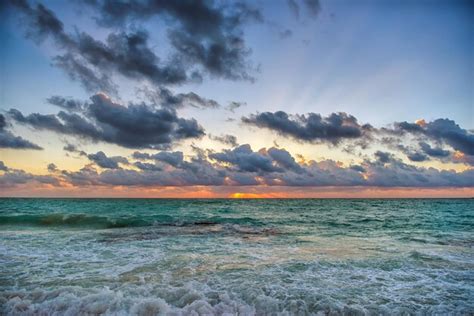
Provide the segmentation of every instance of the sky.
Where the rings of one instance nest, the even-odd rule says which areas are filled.
[[[325,197],[474,197],[474,7],[470,1],[319,1],[315,0],[243,1],[88,0],[58,1],[6,0],[0,6],[0,196],[89,197],[284,198]]]

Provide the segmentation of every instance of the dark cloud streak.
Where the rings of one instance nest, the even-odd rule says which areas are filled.
[[[46,115],[35,113],[24,116],[19,110],[11,109],[8,113],[14,121],[41,130],[47,130],[62,134],[71,135],[95,141],[102,141],[119,145],[130,148],[166,148],[181,140],[192,138],[200,138],[205,134],[203,128],[193,119],[186,119],[178,117],[175,110],[167,108],[157,108],[151,105],[141,104],[131,104],[124,106],[114,102],[104,94],[98,94],[91,97],[91,103],[84,103],[81,112],[70,113],[61,111],[56,115]]]
[[[290,115],[283,111],[276,112],[266,112],[255,114],[242,118],[242,122],[251,125],[272,130],[285,137],[291,137],[298,141],[311,142],[328,142],[336,144],[345,139],[352,139],[361,138],[373,128],[368,124],[364,125],[359,124],[356,118],[345,113],[333,113],[327,117],[323,117],[319,114],[313,113],[309,113],[305,115]]]
[[[6,130],[7,124],[6,119],[4,115],[0,114],[0,148],[21,149],[25,149],[42,150],[43,148],[27,140],[26,140],[19,136],[16,136],[9,131]]]

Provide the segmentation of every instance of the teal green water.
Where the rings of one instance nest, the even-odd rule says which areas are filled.
[[[122,199],[0,199],[0,314],[38,315],[101,315],[218,315],[435,314],[474,314],[474,199],[338,200],[188,200]]]

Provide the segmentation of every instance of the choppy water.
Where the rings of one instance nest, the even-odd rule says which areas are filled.
[[[35,314],[186,315],[234,315],[385,314],[474,314],[474,200],[196,200],[62,199],[0,199],[0,314]]]

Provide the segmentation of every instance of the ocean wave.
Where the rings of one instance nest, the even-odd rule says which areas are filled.
[[[131,227],[148,226],[151,224],[145,220],[138,217],[132,217],[112,219],[104,216],[100,216],[81,214],[60,214],[37,215],[22,215],[0,216],[0,225],[25,226],[37,226],[60,227],[79,227],[102,228],[112,228]]]
[[[211,226],[223,224],[229,224],[253,226],[264,226],[262,222],[249,217],[237,218],[228,218],[216,216],[205,218],[190,218],[185,220],[167,215],[139,216],[123,216],[114,218],[110,217],[84,214],[68,214],[54,213],[56,214],[32,215],[20,215],[0,216],[0,225],[19,226],[59,227],[102,229],[136,227],[159,226],[175,226],[179,227],[194,226]]]
[[[36,289],[29,291],[3,292],[0,296],[1,313],[7,315],[145,315],[273,315],[363,315],[376,314],[380,315],[407,314],[413,313],[413,307],[406,304],[400,304],[396,307],[375,304],[367,306],[362,306],[355,303],[349,304],[324,295],[318,294],[315,299],[277,297],[262,293],[256,296],[241,298],[230,292],[210,290],[204,292],[190,286],[185,286],[176,288],[170,287],[157,291],[146,286],[139,287],[130,285],[120,287],[116,289],[100,288],[65,287],[53,290]],[[460,307],[455,311],[442,304],[416,309],[422,314],[442,314],[453,313],[461,315],[470,314],[467,308]]]
[[[176,225],[156,225],[151,228],[130,230],[117,232],[113,231],[105,232],[101,234],[102,238],[98,241],[108,243],[115,242],[152,240],[167,236],[192,235],[208,235],[217,234],[221,236],[237,236],[246,239],[250,239],[258,237],[267,237],[281,234],[281,231],[272,227],[254,227],[235,224],[197,223],[196,224]]]

